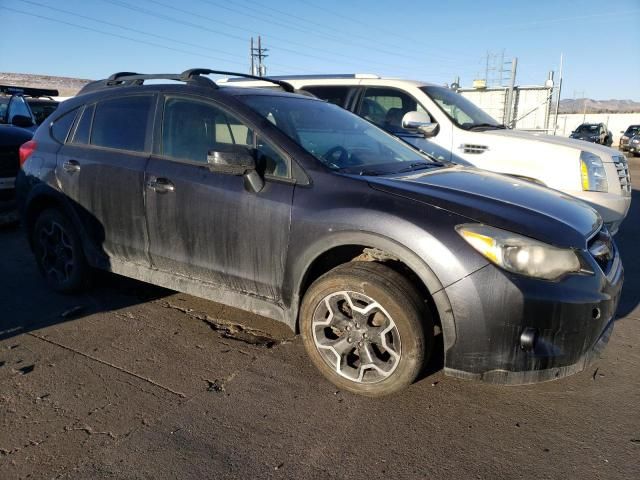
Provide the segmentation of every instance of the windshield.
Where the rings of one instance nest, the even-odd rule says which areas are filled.
[[[395,137],[387,133],[363,119],[335,105],[317,100],[294,97],[259,95],[249,95],[237,97],[268,120],[322,163],[334,170],[365,175],[379,175],[442,166]]]
[[[6,114],[8,106],[9,98],[10,97],[0,97],[0,123],[6,123]]]
[[[27,100],[27,104],[28,103],[35,118],[37,125],[40,125],[49,115],[55,111],[58,106],[58,102],[49,101]]]
[[[586,133],[597,132],[599,129],[599,125],[595,124],[584,124],[580,126],[579,126],[577,130],[576,131],[580,133]]]
[[[629,136],[633,136],[637,135],[640,130],[640,125],[636,125],[638,126],[630,126],[625,133],[625,135]]]
[[[466,130],[474,130],[500,128],[505,128],[504,126],[463,96],[445,87],[431,86],[418,87],[430,97],[447,116],[459,127]]]

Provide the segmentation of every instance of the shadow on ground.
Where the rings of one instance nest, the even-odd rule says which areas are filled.
[[[71,295],[57,294],[49,289],[39,272],[34,258],[30,251],[23,231],[16,224],[0,227],[0,237],[3,243],[2,262],[2,276],[12,281],[4,281],[2,296],[0,300],[0,340],[48,326],[84,317],[98,312],[111,311],[165,297],[175,292],[148,284],[105,272],[97,272],[91,289],[85,292]]]

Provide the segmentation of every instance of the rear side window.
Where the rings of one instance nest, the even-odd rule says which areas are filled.
[[[65,143],[69,134],[71,128],[78,112],[78,109],[74,109],[58,118],[51,126],[51,135],[57,142],[61,143]]]
[[[350,88],[351,87],[337,86],[308,86],[303,89],[319,98],[341,107],[345,107],[347,98]]]
[[[129,151],[141,152],[145,151],[145,143],[148,120],[154,98],[149,95],[141,95],[108,100],[97,103],[94,115],[91,131],[91,145]]]
[[[92,120],[95,107],[94,105],[89,105],[84,108],[82,115],[78,123],[73,136],[71,143],[74,144],[84,145],[88,144],[89,140],[90,133]]]

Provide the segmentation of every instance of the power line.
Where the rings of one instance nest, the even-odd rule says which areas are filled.
[[[277,46],[278,50],[287,52],[295,55],[332,62],[332,64],[337,62],[336,56],[352,61],[358,62],[350,65],[360,65],[363,59],[353,57],[338,53],[333,52],[331,57],[319,55],[315,53],[309,53],[318,49],[314,46],[297,43],[280,37],[269,35],[270,39],[274,39],[279,40],[287,44],[293,44],[309,50],[305,52],[292,49],[275,42],[271,41],[271,46]],[[232,38],[245,40],[237,35],[212,29],[192,22],[167,16],[144,8],[131,6],[119,0],[101,0],[104,2],[110,3],[124,8],[136,11],[172,22],[178,23]],[[241,31],[251,32],[251,30],[224,22],[218,18],[214,18],[177,7],[158,0],[146,0],[149,2],[180,13],[200,19],[208,20],[216,24],[224,25]],[[369,65],[378,65],[378,67],[396,70],[413,71],[408,69],[387,64],[368,61]],[[342,61],[343,64],[349,64]]]
[[[230,54],[221,50],[212,49],[201,45],[195,44],[172,38],[163,36],[148,32],[121,25],[111,22],[80,14],[67,10],[52,7],[44,4],[29,0],[16,0],[20,2],[46,8],[58,13],[62,13],[76,17],[92,21],[101,24],[129,31],[143,35],[152,37],[201,49],[209,51],[215,51],[223,55],[229,56],[237,59],[237,55]]]
[[[236,64],[241,64],[241,62],[232,61],[211,56],[196,53],[156,43],[138,39],[90,27],[85,26],[35,13],[27,12],[13,8],[4,6],[0,6],[0,9],[8,11],[53,22],[58,23],[96,33],[122,39],[128,41],[173,51],[186,54],[200,57],[213,59]]]

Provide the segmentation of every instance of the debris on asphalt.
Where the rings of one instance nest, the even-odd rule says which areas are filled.
[[[212,382],[208,380],[208,386],[207,391],[211,392],[220,393],[224,393],[226,390],[223,382],[216,379]]]
[[[77,305],[62,312],[60,316],[65,319],[70,318],[81,312],[85,307],[81,305]]]
[[[34,370],[35,366],[36,365],[30,365],[23,367],[16,370],[22,375],[25,375],[30,373]]]
[[[281,463],[273,468],[276,470],[278,470],[284,466],[284,463]]]
[[[213,330],[220,333],[222,337],[239,341],[253,345],[267,348],[271,348],[279,344],[277,340],[269,336],[267,332],[249,327],[241,324],[221,319],[213,318],[204,313],[197,312],[190,308],[182,307],[168,302],[164,302],[160,304],[166,308],[177,310],[191,317],[199,320],[205,323]]]

